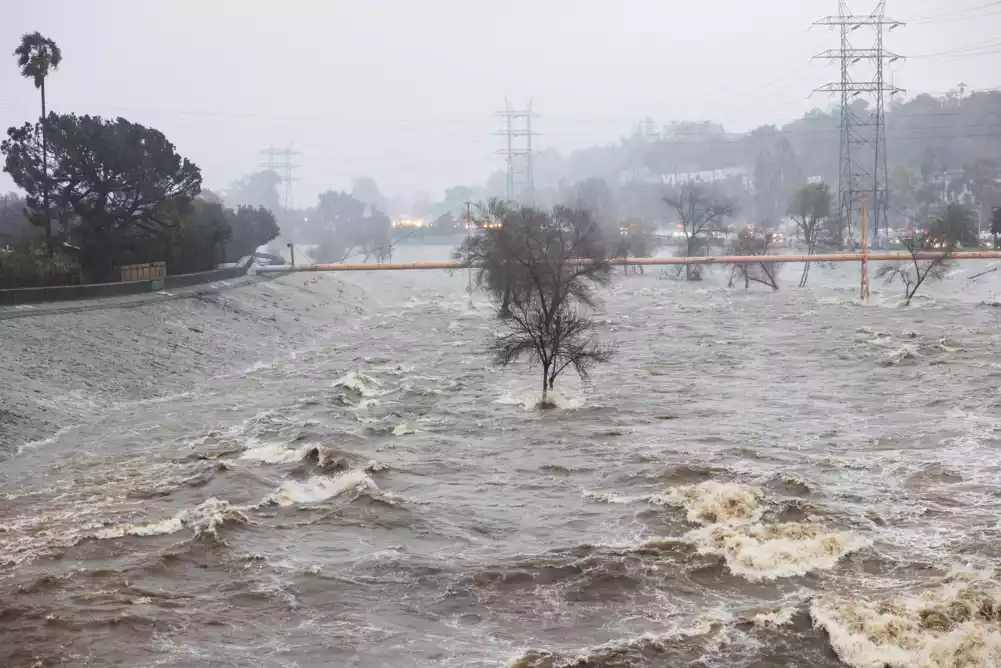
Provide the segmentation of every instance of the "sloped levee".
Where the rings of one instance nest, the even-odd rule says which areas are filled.
[[[168,276],[162,279],[48,287],[40,288],[25,288],[0,290],[0,306],[7,306],[126,296],[187,287],[223,280],[228,280],[241,277],[247,274],[254,261],[254,256],[247,256],[234,266],[201,272]]]
[[[0,320],[0,413],[0,461],[21,449],[121,404],[154,400],[189,391],[195,381],[244,372],[248,367],[285,358],[321,339],[330,322],[364,311],[363,292],[333,277],[311,275],[259,281],[212,293],[171,300],[115,302],[101,308],[100,299],[81,311],[47,313],[40,309],[37,315]]]

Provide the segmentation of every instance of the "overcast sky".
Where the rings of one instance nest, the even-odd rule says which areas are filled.
[[[509,0],[502,2],[463,0],[0,0],[0,51],[10,55],[24,32],[37,30],[59,43],[65,60],[47,83],[50,110],[126,117],[159,129],[202,168],[205,186],[218,190],[262,163],[261,149],[294,143],[297,164],[296,204],[310,204],[321,189],[348,187],[353,176],[373,176],[388,195],[425,190],[434,195],[452,184],[481,182],[500,166],[497,113],[507,97],[515,106],[534,98],[540,147],[565,151],[616,140],[647,115],[659,122],[712,119],[735,131],[791,120],[810,108],[828,106],[832,99],[810,91],[838,76],[836,66],[811,61],[811,56],[838,45],[837,35],[810,23],[837,10],[836,0]],[[1001,87],[1001,3],[984,0],[889,0],[887,15],[913,24],[889,34],[886,47],[904,55],[939,54],[976,46],[981,50],[915,58],[894,67],[894,82],[910,92],[943,92],[964,81],[972,89]],[[12,55],[0,64],[0,128],[20,124],[38,113],[38,95],[31,82],[21,78]],[[850,2],[855,13],[870,13],[876,0]],[[13,187],[3,173],[0,191]]]

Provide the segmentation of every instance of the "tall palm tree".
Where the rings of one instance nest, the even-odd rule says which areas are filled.
[[[43,203],[47,249],[51,256],[53,250],[49,202],[49,191],[47,161],[47,143],[45,130],[47,119],[45,82],[50,70],[57,70],[62,58],[60,49],[53,40],[45,37],[37,32],[22,35],[21,43],[14,52],[23,77],[33,79],[36,89],[40,89],[41,97],[42,158],[43,178]]]

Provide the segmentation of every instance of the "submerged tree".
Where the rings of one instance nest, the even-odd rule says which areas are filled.
[[[640,219],[630,218],[625,221],[620,229],[616,255],[622,259],[635,258],[650,258],[657,249],[657,244],[654,225]],[[631,266],[633,273],[644,273],[643,265],[624,265],[623,273],[628,274]]]
[[[796,223],[806,245],[808,255],[814,255],[823,229],[825,220],[830,216],[831,198],[828,184],[809,184],[801,188],[793,197],[789,207],[788,214]],[[799,284],[801,288],[806,286],[811,264],[808,260],[804,265]]]
[[[41,210],[41,219],[45,229],[45,236],[48,253],[52,255],[53,249],[51,220],[51,214],[49,206],[48,167],[48,150],[45,129],[47,117],[45,82],[50,70],[57,70],[62,59],[61,51],[54,41],[45,37],[38,32],[23,34],[20,44],[14,52],[23,77],[32,79],[36,88],[40,90],[41,102],[41,168],[43,179]]]
[[[887,286],[897,282],[902,283],[904,294],[904,305],[909,305],[921,286],[927,281],[936,281],[944,278],[951,267],[952,255],[962,240],[975,232],[972,212],[962,206],[950,203],[943,214],[933,219],[922,240],[918,240],[913,237],[903,242],[910,256],[909,262],[882,265],[875,276],[883,280]],[[919,255],[926,251],[936,253],[935,257],[923,259]]]
[[[682,185],[676,193],[663,198],[665,203],[676,211],[684,239],[683,257],[693,257],[708,247],[707,233],[735,212],[735,204],[727,198],[718,197],[699,184],[686,183]],[[685,265],[686,280],[701,280],[701,268],[697,265]]]
[[[742,279],[746,290],[752,282],[765,285],[777,291],[779,289],[778,280],[779,264],[766,262],[746,263],[731,265],[731,273],[729,281],[729,287],[733,287],[736,279]],[[745,229],[740,232],[732,245],[728,248],[728,254],[736,256],[760,256],[769,255],[772,236],[769,232],[761,237],[755,236],[753,232]]]
[[[593,365],[609,360],[613,348],[597,341],[594,323],[589,316],[589,310],[594,307],[594,286],[608,283],[611,275],[610,253],[600,227],[587,211],[558,206],[550,212],[526,208],[515,208],[494,201],[488,209],[493,221],[480,226],[476,239],[468,244],[459,257],[478,264],[479,282],[486,287],[504,322],[504,330],[496,334],[490,348],[498,365],[507,365],[525,356],[542,370],[542,397],[539,407],[553,407],[550,392],[563,371],[571,366],[586,385]]]

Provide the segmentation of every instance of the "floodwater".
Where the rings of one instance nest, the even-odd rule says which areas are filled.
[[[0,518],[0,664],[6,666],[437,667],[916,666],[960,668],[1001,665],[1001,599],[995,567],[1001,560],[1001,349],[1000,310],[989,305],[1000,274],[967,281],[984,263],[963,268],[905,309],[885,290],[864,305],[855,300],[857,267],[814,269],[809,290],[797,290],[792,266],[782,291],[726,289],[721,270],[701,284],[664,280],[657,270],[618,279],[604,294],[599,330],[619,347],[614,362],[596,370],[586,393],[570,375],[559,380],[561,409],[536,411],[538,378],[526,365],[496,370],[483,352],[495,322],[482,296],[470,308],[464,273],[402,272],[342,277],[368,291],[366,314],[331,323],[315,346],[224,378],[207,378],[187,394],[105,411],[7,460]]]

